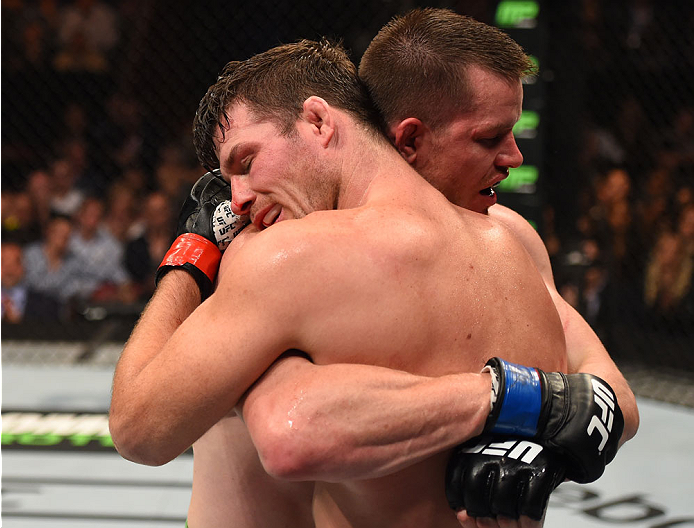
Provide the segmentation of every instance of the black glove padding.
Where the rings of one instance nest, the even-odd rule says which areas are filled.
[[[222,178],[219,169],[204,175],[194,184],[180,211],[177,225],[176,238],[157,271],[155,279],[157,285],[165,274],[173,269],[183,269],[193,277],[200,288],[202,301],[210,295],[221,257],[221,253],[229,243],[249,222],[248,217],[235,215],[231,210],[231,186]]]
[[[573,374],[567,375],[557,372],[546,373],[539,371],[545,380],[542,386],[546,387],[541,418],[547,421],[540,424],[537,438],[544,445],[562,453],[567,458],[567,478],[579,483],[593,482],[603,474],[606,465],[614,459],[624,427],[623,414],[617,402],[616,396],[609,385],[604,380],[589,374]]]
[[[188,233],[194,233],[202,236],[219,246],[219,250],[225,249],[224,240],[220,240],[218,235],[213,227],[213,222],[218,205],[231,201],[231,186],[222,178],[220,170],[216,169],[203,175],[194,185],[183,205],[179,214],[176,236]],[[248,218],[234,215],[235,219],[234,225],[238,230],[236,234],[248,223]]]
[[[543,445],[557,451],[567,463],[567,478],[580,483],[592,482],[602,475],[607,464],[613,460],[618,448],[618,443],[624,428],[624,419],[615,394],[607,382],[591,374],[574,374],[568,375],[558,372],[545,373],[544,371],[507,362],[499,358],[492,358],[487,364],[491,371],[493,380],[493,406],[485,428],[485,432],[533,438]]]
[[[513,519],[525,516],[538,521],[544,517],[551,492],[564,480],[565,466],[560,456],[550,450],[528,440],[501,436],[480,436],[455,448],[447,466],[446,477],[446,496],[450,506],[457,511],[465,509],[470,517],[493,517],[502,516]]]

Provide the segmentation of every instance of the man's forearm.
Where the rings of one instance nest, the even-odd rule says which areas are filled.
[[[379,477],[402,469],[431,455],[457,445],[481,433],[490,410],[490,377],[485,374],[463,374],[430,378],[373,366],[357,365],[314,365],[301,357],[282,358],[275,363],[247,394],[242,412],[267,470],[278,477],[300,480],[336,481]],[[638,413],[633,395],[623,377],[593,332],[577,324],[566,338],[569,346],[582,348],[571,357],[582,359],[570,365],[570,373],[583,372],[599,376],[613,386],[630,427],[621,439],[622,443],[632,437],[638,425]],[[580,339],[587,330],[593,337]]]
[[[604,379],[612,388],[617,396],[617,400],[624,416],[624,430],[619,443],[620,446],[635,436],[639,426],[639,416],[638,409],[634,395],[626,380],[619,370],[609,357],[606,359],[602,357],[595,357],[588,354],[582,362],[576,366],[576,372],[589,373]]]
[[[110,428],[116,447],[125,458],[144,463],[154,463],[142,450],[147,448],[146,442],[138,442],[138,422],[147,418],[134,415],[131,401],[138,397],[138,377],[142,371],[157,355],[182,322],[191,314],[200,303],[200,295],[198,287],[190,275],[184,271],[173,270],[163,278],[126,344],[116,368],[114,377],[110,415]]]
[[[490,392],[491,380],[489,374],[464,374],[430,378],[379,367],[346,364],[317,366],[300,357],[289,357],[277,361],[248,393],[242,406],[242,412],[267,471],[276,476],[296,480],[313,480],[336,481],[379,477],[402,469],[438,452],[445,450],[481,433],[490,408]]]
[[[636,434],[639,424],[639,415],[635,397],[626,380],[613,361],[595,333],[585,320],[570,306],[565,303],[560,313],[565,330],[570,373],[582,372],[592,374],[603,379],[611,386],[615,393],[624,417],[624,429],[620,441],[620,446]]]
[[[586,373],[601,377],[609,384],[615,392],[624,416],[624,429],[621,440],[621,444],[633,437],[638,428],[639,418],[635,398],[626,381],[612,360],[598,337],[581,315],[563,299],[556,289],[550,260],[546,247],[537,232],[517,212],[496,204],[490,211],[490,216],[506,225],[516,235],[530,255],[541,274],[561,318],[565,334],[569,369],[570,373]]]

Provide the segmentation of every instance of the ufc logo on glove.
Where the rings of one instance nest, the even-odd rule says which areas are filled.
[[[461,449],[462,452],[470,454],[477,453],[500,457],[507,457],[527,463],[531,464],[543,450],[542,446],[526,440],[509,440],[504,442],[482,441],[473,447],[466,447]]]
[[[600,416],[594,415],[588,425],[587,430],[588,435],[591,436],[597,430],[601,437],[601,441],[598,447],[598,452],[601,454],[606,445],[613,427],[614,415],[616,402],[613,393],[602,383],[597,379],[591,379],[594,393],[594,400],[601,410]]]

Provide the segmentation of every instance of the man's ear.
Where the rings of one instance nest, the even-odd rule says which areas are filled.
[[[408,118],[399,122],[391,130],[390,137],[395,147],[402,156],[409,164],[414,166],[418,160],[418,156],[423,156],[428,145],[429,128],[417,118]]]
[[[336,123],[334,118],[332,109],[328,103],[322,98],[315,96],[311,96],[304,101],[303,106],[302,118],[310,127],[310,131],[321,143],[324,147],[329,144],[335,132],[335,127]]]

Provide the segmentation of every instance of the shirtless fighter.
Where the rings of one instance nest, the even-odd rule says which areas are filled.
[[[444,379],[458,396],[450,414],[457,417],[458,439],[465,440],[486,430],[514,430],[526,427],[514,411],[517,387],[539,405],[528,426],[549,441],[560,440],[570,424],[548,404],[563,382],[560,375],[542,374],[495,359],[490,370],[480,371],[499,350],[507,351],[504,359],[553,371],[566,371],[564,331],[552,299],[528,253],[503,225],[489,218],[456,208],[414,172],[374,127],[368,101],[344,53],[326,43],[303,42],[274,49],[241,63],[230,64],[223,74],[226,92],[212,142],[223,176],[231,181],[234,212],[249,215],[254,225],[242,232],[225,252],[216,291],[200,305],[205,278],[177,266],[183,260],[195,267],[203,253],[219,254],[216,245],[195,233],[180,236],[157,290],[125,348],[115,374],[111,415],[112,435],[121,453],[132,460],[157,464],[171,460],[232,411],[252,384],[287,350],[300,350],[316,364],[356,363],[377,365]],[[445,451],[398,470],[391,466],[380,478],[316,484],[313,509],[316,526],[457,526],[440,488],[449,453]],[[215,515],[191,507],[191,527],[222,525]],[[268,464],[276,473],[290,475],[296,462],[284,455]],[[493,378],[504,397],[489,399]],[[607,439],[606,458],[614,455],[614,434]],[[621,413],[614,413],[614,430],[619,438]],[[209,281],[215,260],[202,271]],[[523,383],[504,383],[512,378]]]

